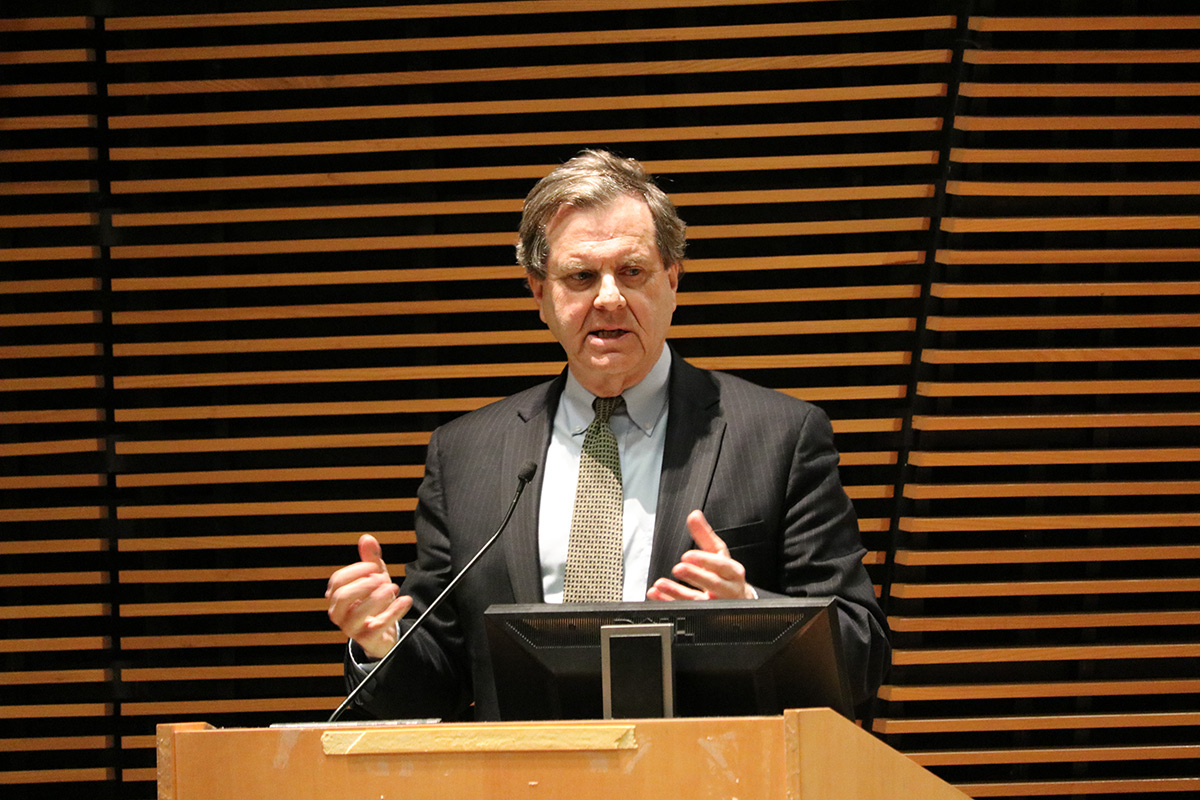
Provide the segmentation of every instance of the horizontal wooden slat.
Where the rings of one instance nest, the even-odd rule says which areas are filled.
[[[485,342],[491,345],[541,343],[551,343],[556,341],[546,328],[531,330],[510,330],[378,335],[314,337],[279,339],[250,339],[206,341],[137,342],[113,345],[113,354],[117,357],[228,353],[316,351],[472,346]],[[915,331],[916,318],[898,318],[732,323],[672,326],[670,335],[672,339],[766,336],[903,331]]]
[[[41,312],[0,314],[0,325],[9,326],[43,326],[100,324],[103,318],[100,311],[67,311],[65,312]]]
[[[1200,725],[1200,712],[1162,712],[1153,713],[1069,714],[1037,716],[993,716],[962,718],[942,718],[876,719],[873,724],[873,731],[888,734],[997,731],[1096,729],[1127,727],[1145,728],[1191,726]]]
[[[388,447],[421,446],[428,444],[430,434],[426,432],[405,433],[341,434],[293,436],[241,437],[200,439],[184,439],[141,441],[118,441],[115,446],[117,455],[139,455],[164,453],[310,449],[325,449],[359,447]]]
[[[1069,263],[1113,263],[1136,262],[1140,263],[1191,262],[1200,256],[1200,248],[1105,248],[1101,249],[994,250],[961,250],[949,249],[936,251],[936,261],[945,264],[1046,264]]]
[[[447,52],[507,48],[567,47],[748,39],[927,30],[954,28],[954,16],[915,17],[693,27],[676,27],[596,30],[438,37],[407,37],[402,39],[322,40],[303,42],[242,44],[111,50],[108,54],[110,63],[180,62],[201,60],[272,59],[276,58],[423,52]]]
[[[44,17],[6,18],[0,20],[0,32],[13,32],[11,33],[34,31],[65,30],[90,30],[94,28],[94,19],[86,16],[52,16]]]
[[[410,367],[325,369],[321,370],[284,370],[220,373],[189,373],[166,375],[137,376],[131,375],[116,378],[115,388],[119,390],[178,387],[226,386],[237,385],[266,385],[440,379],[518,376],[550,376],[558,374],[563,366],[560,362],[524,362],[516,363],[444,365]]]
[[[1200,525],[1200,513],[1146,513],[1142,514],[1088,514],[955,517],[901,517],[900,530],[915,532],[969,531],[1114,529],[1191,527]]]
[[[101,375],[72,375],[61,376],[15,379],[0,379],[0,391],[34,391],[86,389],[99,389],[104,387],[105,378]]]
[[[26,131],[93,128],[97,127],[97,117],[90,115],[79,114],[69,115],[5,117],[0,117],[0,131]],[[0,64],[5,63],[3,58],[6,54],[0,51]]]
[[[1200,461],[1200,448],[1127,448],[1119,449],[1044,450],[1006,451],[951,451],[943,452],[915,451],[910,454],[910,462],[913,466],[926,467],[949,466],[993,466],[1016,465],[1147,463],[1163,463]]]
[[[1066,231],[1151,230],[1188,230],[1200,228],[1200,215],[1131,215],[1127,216],[1022,217],[1005,217],[971,218],[947,217],[942,219],[942,230],[952,233]]]
[[[109,575],[105,572],[78,571],[74,572],[37,572],[0,574],[0,587],[59,586],[71,586],[104,585],[109,582]]]
[[[662,128],[553,131],[525,134],[482,134],[428,137],[414,137],[270,145],[265,150],[239,146],[239,156],[288,156],[348,153],[399,152],[465,148],[575,144],[580,141],[671,141],[720,137],[756,138],[786,136],[820,136],[940,130],[941,119],[930,117],[904,118]],[[321,173],[294,173],[206,179],[113,180],[112,192],[122,194],[159,191],[200,191],[414,182],[421,173],[429,174],[428,169]],[[260,124],[266,121],[299,123],[388,118],[386,107],[348,107],[333,109],[306,109],[289,112],[238,112],[178,114],[147,119],[127,118],[127,127],[211,126],[218,124]],[[118,150],[119,160],[188,158],[226,156],[225,150],[205,150],[155,148],[151,150]],[[518,169],[520,178],[545,167],[486,168],[496,176]],[[830,156],[804,156],[812,169],[820,159],[830,160]],[[908,159],[926,161],[928,151],[916,151]],[[864,154],[859,157],[870,160],[874,154]],[[657,165],[646,163],[647,170]]]
[[[96,84],[84,82],[66,83],[68,82],[52,83],[41,83],[19,84],[12,83],[0,85],[0,97],[67,97],[90,96],[96,94]]]
[[[339,696],[329,697],[254,698],[243,698],[231,700],[197,700],[181,701],[123,702],[121,708],[122,715],[131,717],[146,716],[165,717],[189,715],[232,714],[304,711],[332,711],[344,698]]]
[[[510,280],[520,275],[518,267],[507,266],[375,270],[351,270],[331,272],[242,274],[128,278],[115,277],[112,281],[112,291],[117,292],[266,287],[372,284],[457,281]],[[887,266],[923,263],[924,254],[916,251],[893,251],[873,253],[821,254],[756,258],[688,259],[685,270],[691,273],[708,273],[795,269],[819,269],[845,267]]]
[[[122,636],[120,640],[122,650],[136,651],[172,649],[197,649],[243,647],[328,646],[345,646],[346,639],[340,631],[334,629],[329,631],[300,632],[272,630],[268,636],[261,633],[217,634],[184,634],[141,636]]]
[[[47,637],[43,638],[12,638],[0,639],[0,652],[13,653],[28,653],[70,651],[96,651],[107,650],[111,648],[111,640],[107,637]]]
[[[1064,563],[1106,561],[1185,560],[1195,559],[1200,560],[1200,545],[1141,545],[1115,547],[1025,548],[965,550],[898,550],[895,555],[896,563],[908,566],[958,565],[966,564]],[[1195,619],[1200,624],[1200,616]]]
[[[900,632],[1026,630],[1066,628],[1147,627],[1170,625],[1200,625],[1200,611],[1168,611],[1156,610],[1151,612],[1092,612],[1068,614],[1033,614],[987,615],[952,617],[916,617],[888,616],[891,629]]]
[[[109,549],[109,540],[94,538],[84,538],[81,539],[21,540],[8,540],[0,541],[0,553],[5,555],[22,554],[67,553],[90,552],[103,552]]]
[[[1004,181],[948,180],[946,184],[946,192],[951,195],[974,196],[1096,196],[1193,195],[1200,193],[1200,181],[1177,180],[1173,181],[1156,180],[1124,181],[1064,181],[1060,182],[1038,181]]]
[[[927,583],[921,584],[893,583],[891,590],[894,597],[906,599],[929,598],[1044,596],[1051,595],[1091,595],[1196,592],[1200,591],[1200,578],[1149,578],[1141,579],[1074,580],[1054,581],[1019,581],[956,583]]]
[[[116,773],[114,769],[105,767],[93,767],[89,768],[61,768],[38,770],[28,770],[0,771],[0,785],[28,785],[70,783],[87,783],[110,782],[115,780]],[[82,714],[79,716],[97,716]]]
[[[374,465],[358,467],[303,467],[269,469],[221,470],[164,473],[124,473],[116,476],[116,485],[120,488],[154,486],[202,485],[299,481],[386,480],[422,478],[424,468],[419,465]]]
[[[898,702],[921,701],[999,699],[1016,699],[1030,697],[1073,697],[1190,694],[1200,690],[1200,679],[1162,679],[1158,680],[1134,680],[1009,683],[995,683],[918,686],[902,686],[884,685],[880,690],[880,697],[885,700]]]
[[[951,499],[993,497],[1089,497],[1173,495],[1200,495],[1200,481],[1098,481],[1047,483],[943,484],[905,484],[904,496],[914,499]],[[1200,549],[1195,556],[1200,557]]]
[[[1200,327],[1200,314],[1177,313],[1173,314],[1115,314],[982,317],[960,317],[930,316],[927,321],[927,327],[932,330],[943,331],[1020,330],[1063,330],[1082,329],[1177,328]]]
[[[101,506],[64,506],[60,507],[28,508],[7,508],[0,511],[0,521],[14,522],[60,521],[73,520],[77,521],[90,520],[102,520],[108,518],[108,508]]]
[[[1029,82],[1024,83],[964,82],[959,85],[959,96],[978,98],[1012,97],[1031,98],[1056,97],[1167,97],[1200,95],[1200,82],[1089,82],[1067,83]]]
[[[78,147],[66,147],[62,148],[44,148],[10,149],[0,150],[0,163],[13,163],[51,161],[91,161],[97,159],[97,152],[96,148]]]
[[[120,608],[119,615],[124,618],[221,615],[225,614],[294,613],[325,611],[329,605],[322,596],[294,599],[269,599],[259,598],[250,600],[173,602],[157,603],[125,603]],[[260,637],[271,640],[261,644],[281,643],[274,632],[269,636],[254,634]],[[121,643],[124,648],[129,637],[121,637]],[[343,640],[338,631],[334,631]]]
[[[112,672],[108,669],[80,669],[76,670],[46,670],[11,672],[0,672],[0,683],[7,685],[50,685],[60,683],[106,683],[112,679]]]
[[[60,64],[71,63],[83,63],[95,61],[95,51],[88,49],[46,49],[44,50],[18,50],[0,51],[0,65]]]
[[[122,506],[117,509],[117,519],[162,519],[297,514],[301,515],[410,512],[416,508],[416,498],[376,498],[372,499],[272,501],[221,503]]]
[[[343,676],[343,665],[339,662],[312,664],[279,664],[257,665],[169,667],[149,668],[125,668],[120,671],[121,680],[129,682],[214,680],[303,678]]]
[[[1023,429],[1036,430],[1066,428],[1070,429],[1089,428],[1187,427],[1200,425],[1200,412],[1156,412],[1100,413],[1012,415],[948,415],[942,416],[914,415],[912,423],[915,430],[1004,430]]]
[[[1007,750],[969,750],[905,752],[907,757],[926,767],[937,766],[991,764],[1077,763],[1179,759],[1200,759],[1200,745],[1143,745],[1131,747],[1116,746],[1096,747],[1023,748]]]
[[[331,416],[469,411],[500,399],[499,397],[439,398],[411,400],[377,401],[363,401],[228,405],[117,409],[114,418],[118,423],[172,420],[194,420],[310,416]]]
[[[44,261],[78,259],[98,259],[100,255],[100,248],[83,245],[81,246],[56,246],[17,248],[0,248],[0,262],[39,261]]]
[[[1103,794],[1134,796],[1140,793],[1193,793],[1200,790],[1200,778],[1162,778],[1156,777],[1101,780],[1050,781],[991,783],[958,783],[957,788],[973,797],[1044,796],[1057,796]]]
[[[1200,49],[1170,49],[1133,48],[1124,50],[1114,49],[992,50],[967,49],[963,52],[964,63],[983,65],[1048,65],[1071,64],[1144,64],[1200,63]]]
[[[225,583],[273,581],[325,580],[343,565],[322,566],[201,569],[173,569],[121,570],[118,574],[119,581],[123,584],[182,583]]]
[[[938,397],[1019,396],[1040,395],[1098,395],[1190,393],[1200,391],[1200,379],[1192,380],[1149,379],[1145,380],[1023,381],[973,382],[918,382],[917,394],[921,396]],[[1048,362],[1063,360],[1049,357]]]
[[[1189,130],[1200,128],[1200,115],[1164,115],[1050,116],[994,116],[984,117],[961,115],[956,116],[954,124],[957,129],[965,131],[1029,131],[1126,130]],[[1196,51],[1196,60],[1200,62],[1200,51]]]
[[[350,531],[333,533],[256,533],[252,536],[234,535],[122,538],[117,545],[120,552],[146,552],[191,550],[263,548],[334,546],[353,548],[360,535],[369,533],[383,545],[416,543],[415,533],[411,531]]]
[[[950,149],[950,161],[965,163],[1100,163],[1181,162],[1200,161],[1200,148],[1079,148],[1065,147],[1049,149],[1037,148],[997,148],[955,147]]]
[[[0,226],[16,228],[62,227],[87,226],[98,224],[99,218],[97,214],[86,212],[0,215]],[[0,291],[24,292],[47,291],[98,291],[100,287],[99,279],[79,278],[37,281],[8,281],[0,282]],[[44,289],[36,288],[40,286],[49,287]]]
[[[1011,283],[1001,284],[995,283],[977,284],[931,283],[931,296],[944,298],[1007,298],[1143,296],[1167,296],[1200,294],[1200,281],[1173,281],[1151,282],[1116,281],[1112,282],[1050,283]]]
[[[1079,16],[1001,17],[969,16],[968,29],[993,32],[1000,31],[1109,31],[1184,30],[1200,28],[1200,16],[1172,15],[1128,15],[1116,16]]]
[[[907,387],[903,385],[887,385],[853,386],[819,386],[779,389],[782,393],[813,402],[828,402],[848,400],[878,400],[901,399],[907,395]]]
[[[991,364],[996,363],[1059,362],[1156,361],[1189,360],[1200,359],[1200,347],[1180,347],[1156,346],[1150,347],[1058,348],[952,349],[924,349],[920,355],[923,362],[937,364]]]
[[[677,94],[645,94],[610,96],[487,100],[358,106],[340,112],[332,108],[280,109],[280,122],[346,118],[346,113],[361,119],[411,118],[608,111],[638,108],[657,109],[712,107],[928,97],[944,96],[947,85],[939,83],[916,83],[734,92],[693,92]],[[108,84],[110,96],[293,90],[380,87],[405,79],[402,72],[309,76],[283,76],[242,79],[213,79],[124,83]],[[192,158],[314,154],[354,152],[363,147],[376,149],[387,146],[388,139],[353,139],[338,141],[265,143],[247,146],[248,154],[228,145],[173,145],[112,148],[113,160],[180,158],[187,152]],[[180,124],[199,124],[206,120],[219,124],[243,124],[254,112],[189,112],[151,118],[170,127]]]
[[[0,424],[53,424],[73,422],[101,422],[105,420],[105,411],[101,409],[52,409],[50,410],[36,410],[5,412],[0,412]]]
[[[919,650],[897,649],[892,652],[892,664],[899,666],[948,664],[981,664],[1048,661],[1080,661],[1134,659],[1190,659],[1200,657],[1200,644],[1183,643],[1179,644],[1150,644],[1006,647],[984,648],[925,649]]]
[[[462,2],[442,4],[420,4],[371,7],[297,9],[292,10],[114,17],[106,20],[106,30],[152,30],[182,28],[275,25],[290,24],[446,18],[507,15],[576,13],[580,10],[574,0],[498,0],[491,2]],[[589,0],[588,11],[619,11],[739,5],[746,4],[744,0]],[[770,5],[794,2],[794,0],[753,0],[753,5]]]
[[[493,200],[371,204],[189,211],[145,212],[113,215],[114,227],[127,227],[170,225],[246,223],[252,222],[443,215],[449,213],[456,215],[503,213],[520,213],[522,200],[514,198]],[[933,184],[899,184],[876,186],[838,186],[798,189],[763,190],[743,192],[677,193],[671,198],[678,208],[745,203],[759,204],[933,197]],[[21,221],[25,216],[0,217],[0,225],[6,220]],[[55,220],[69,215],[44,215]],[[248,149],[239,145],[239,152]]]
[[[0,739],[0,752],[28,752],[107,749],[114,746],[114,738],[110,736],[72,736],[50,737],[42,736],[16,739]]]
[[[659,75],[732,74],[773,70],[842,69],[857,67],[896,67],[904,65],[947,64],[951,58],[951,51],[946,49],[926,49],[801,55],[617,62],[422,70],[370,74],[370,78],[361,76],[352,86],[371,86],[433,85],[490,82],[557,80],[593,77],[601,73],[609,78]],[[203,123],[191,122],[192,115],[178,114],[118,116],[109,117],[109,125],[114,130],[134,128],[200,124],[230,124],[210,121]],[[149,91],[195,92],[214,85],[204,81],[151,85]],[[254,87],[261,90],[304,88],[304,82],[294,87],[274,81]],[[125,51],[108,51],[112,63],[119,63]],[[136,92],[139,86],[129,85],[127,91]],[[213,112],[223,114],[236,114],[241,112]]]
[[[111,614],[111,605],[99,603],[65,603],[63,604],[11,606],[0,606],[0,619],[37,619],[79,617],[101,617]]]

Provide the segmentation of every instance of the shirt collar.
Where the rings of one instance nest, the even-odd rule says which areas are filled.
[[[648,436],[652,435],[655,427],[661,418],[667,403],[668,384],[672,356],[670,348],[664,344],[661,355],[647,375],[637,384],[627,389],[622,393],[625,403],[625,412],[633,423]],[[572,435],[581,435],[591,423],[595,415],[592,404],[596,396],[586,390],[568,369],[567,381],[560,402],[566,414],[565,421]]]

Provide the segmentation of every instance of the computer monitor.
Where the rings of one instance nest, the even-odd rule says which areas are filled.
[[[672,654],[675,716],[723,716],[778,715],[786,708],[829,707],[852,719],[854,711],[840,643],[836,603],[833,598],[783,598],[752,601],[654,602],[580,604],[492,605],[484,615],[501,719],[602,719],[601,626],[669,623],[673,630]]]

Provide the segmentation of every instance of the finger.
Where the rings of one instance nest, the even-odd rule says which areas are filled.
[[[751,597],[744,579],[744,569],[741,564],[729,558],[692,551],[695,556],[687,557],[673,568],[673,574],[676,578],[689,584],[706,593],[709,599],[735,599]],[[707,569],[692,563],[695,557],[707,555],[719,563],[717,569]]]
[[[701,600],[708,599],[708,594],[666,578],[658,578],[647,591],[647,599],[658,600]]]
[[[387,572],[387,567],[383,560],[381,546],[376,538],[369,534],[363,534],[358,541],[358,550],[361,561],[375,563],[382,572]]]
[[[745,569],[741,563],[727,555],[706,552],[698,550],[692,550],[684,553],[681,557],[681,562],[712,573],[724,581],[735,583],[745,581]]]
[[[688,516],[686,522],[689,532],[697,545],[701,550],[711,553],[728,553],[727,547],[723,541],[714,531],[701,510],[697,509],[691,512]]]
[[[338,590],[358,580],[371,575],[382,575],[383,578],[388,579],[386,571],[381,572],[375,562],[357,562],[337,570],[328,581],[325,597],[329,598]]]
[[[389,580],[387,576],[377,572],[373,572],[334,590],[330,595],[329,618],[346,633],[351,625],[352,616],[363,607],[360,617],[370,613],[380,611],[398,595],[398,588]]]
[[[396,622],[408,613],[413,603],[412,597],[407,595],[398,596],[380,613],[368,616],[364,621],[363,626],[368,634],[382,629],[393,630]]]

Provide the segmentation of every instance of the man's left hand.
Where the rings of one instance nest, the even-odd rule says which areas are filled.
[[[694,510],[687,518],[688,529],[698,548],[684,553],[680,561],[671,571],[676,580],[660,578],[647,590],[647,600],[658,600],[756,599],[757,595],[745,580],[745,569],[741,563],[730,557],[728,548],[708,523],[702,511]]]

